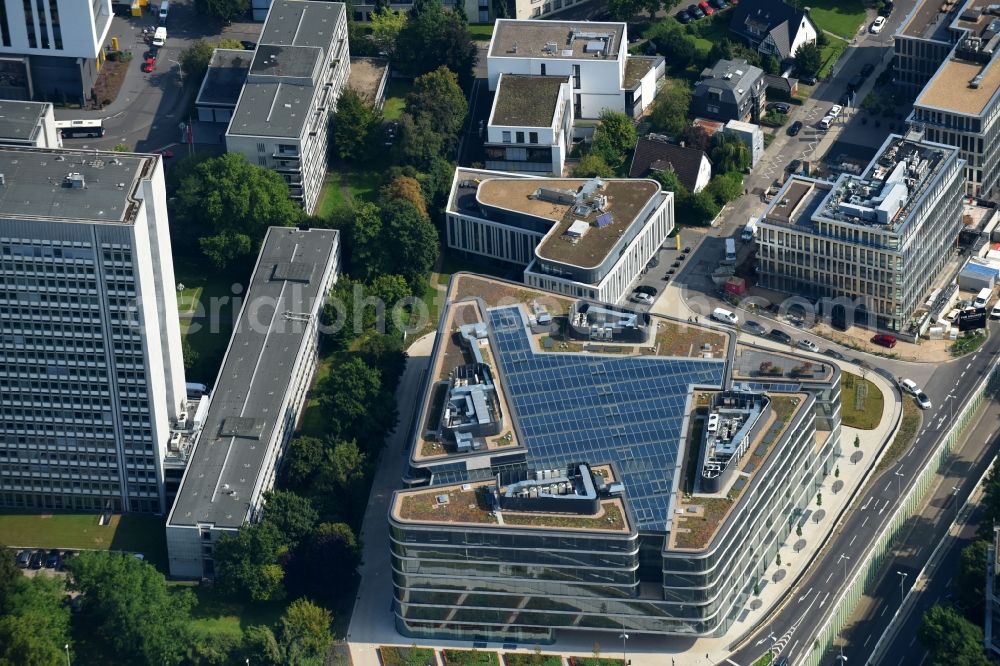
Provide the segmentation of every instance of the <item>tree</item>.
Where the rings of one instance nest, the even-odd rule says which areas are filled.
[[[436,127],[433,120],[429,116],[421,114],[416,116],[404,111],[400,116],[398,136],[395,147],[398,161],[405,164],[414,166],[421,170],[426,168],[436,159],[449,150],[450,139]]]
[[[713,196],[705,190],[690,196],[690,207],[692,216],[691,223],[699,225],[705,225],[711,222],[719,213],[721,208],[716,202]]]
[[[468,112],[468,103],[455,73],[443,66],[415,78],[414,89],[406,95],[405,108],[408,114],[416,118],[423,116],[428,118],[436,130],[444,135],[447,147],[455,144]]]
[[[958,597],[965,609],[966,615],[972,622],[978,625],[983,621],[985,598],[985,587],[989,542],[985,540],[977,540],[963,549],[960,556],[956,585],[958,592]]]
[[[662,131],[674,136],[679,135],[687,124],[687,116],[691,101],[691,90],[686,84],[678,80],[661,90],[653,102],[653,108],[650,115],[650,123],[655,130]]]
[[[263,520],[274,525],[282,536],[285,544],[290,549],[296,547],[314,528],[319,518],[318,514],[309,499],[287,490],[273,490],[265,493],[265,498]]]
[[[409,75],[418,76],[443,66],[455,73],[463,89],[469,89],[474,79],[474,70],[478,52],[465,23],[456,13],[445,10],[439,0],[427,0],[414,4],[410,18],[397,37],[397,53],[400,57],[399,66],[401,71]]]
[[[199,237],[202,250],[217,268],[224,268],[235,260],[255,252],[269,226],[295,226],[303,216],[300,208],[289,199],[287,183],[275,172],[249,163],[243,155],[234,152],[200,162],[181,180],[176,195],[175,212],[182,220],[182,230]]]
[[[378,369],[371,368],[358,358],[353,357],[333,368],[328,376],[320,382],[320,405],[329,422],[331,434],[342,439],[357,438],[363,449],[376,451],[381,448],[382,416],[377,410],[370,409],[372,405],[380,404],[378,399],[382,391]]]
[[[338,100],[336,112],[332,116],[330,125],[331,143],[337,156],[346,160],[361,160],[365,158],[372,139],[373,132],[379,126],[380,118],[355,90],[347,88]]]
[[[717,204],[721,207],[743,194],[743,189],[742,178],[738,172],[725,172],[714,176],[710,181],[705,190],[713,197]]]
[[[749,147],[737,133],[728,131],[718,132],[713,136],[710,158],[713,164],[715,173],[735,172],[743,173],[749,168],[752,158]]]
[[[983,517],[980,522],[977,535],[979,539],[993,541],[993,525],[1000,523],[1000,464],[995,460],[984,482],[984,492],[981,502]]]
[[[182,662],[190,641],[190,610],[196,601],[191,590],[169,590],[163,575],[148,563],[124,554],[101,552],[84,552],[67,562],[70,589],[80,591],[83,600],[81,614],[91,628],[95,638],[94,644],[107,651],[105,662],[144,664],[178,664]]]
[[[11,579],[4,596],[0,598],[0,654],[0,663],[4,666],[49,666],[64,662],[64,645],[71,643],[69,609],[65,602],[65,591],[61,580],[40,575],[32,578],[23,577],[18,569],[16,579]]]
[[[394,200],[409,201],[423,216],[428,217],[427,206],[420,183],[415,177],[399,175],[395,177],[380,190],[380,204],[385,205]]]
[[[405,12],[392,10],[387,7],[372,12],[370,19],[371,37],[380,52],[391,58],[395,58],[397,41],[400,34],[407,24],[407,16]]]
[[[268,626],[253,625],[244,630],[241,653],[243,660],[250,659],[250,663],[256,666],[280,666],[283,662],[280,648],[272,630]]]
[[[618,21],[629,21],[637,12],[641,4],[641,0],[608,0],[607,9],[612,18]]]
[[[367,280],[382,272],[382,258],[384,250],[379,243],[382,235],[382,222],[379,209],[374,203],[362,201],[354,201],[350,204],[342,207],[335,212],[330,221],[332,227],[340,230],[345,236],[343,259],[346,272],[356,277]],[[350,284],[341,285],[338,281],[335,294],[345,294],[344,287]],[[350,288],[345,293],[350,294]]]
[[[285,658],[288,663],[308,666],[313,664],[322,665],[325,653],[334,640],[329,628],[332,620],[330,612],[316,605],[304,598],[300,598],[291,603],[280,620],[281,628],[281,644],[285,653]]]
[[[781,73],[780,63],[776,57],[772,54],[763,60],[764,70],[767,74],[778,75]]]
[[[693,38],[689,35],[677,24],[664,23],[670,28],[659,33],[653,41],[659,54],[667,56],[672,66],[680,69],[684,69],[698,58],[698,48]]]
[[[230,22],[247,13],[250,8],[250,0],[195,0],[195,7],[198,13],[209,15],[224,22]]]
[[[0,543],[0,613],[4,609],[6,600],[16,587],[19,582],[22,578],[22,573],[17,565],[15,552],[11,549]]]
[[[385,255],[383,268],[395,267],[394,272],[403,276],[412,287],[416,287],[426,276],[437,259],[440,245],[437,231],[428,218],[424,215],[409,201],[395,200],[386,203],[381,210],[382,228],[381,247]]]
[[[201,632],[194,637],[188,647],[187,653],[184,660],[185,666],[224,666],[233,663],[242,648],[242,643],[239,635],[221,632]]]
[[[321,439],[309,436],[301,436],[292,439],[288,445],[283,466],[283,472],[286,486],[295,489],[305,489],[317,473],[325,455],[325,445]]]
[[[181,340],[183,364],[186,371],[190,372],[193,367],[196,366],[200,358],[200,354],[191,344],[188,336],[184,336]]]
[[[815,42],[808,42],[799,46],[794,55],[795,67],[797,74],[801,77],[817,76],[822,65],[820,49]]]
[[[930,664],[952,664],[964,666],[986,666],[990,663],[983,653],[983,635],[981,629],[963,618],[952,608],[935,605],[925,613],[917,633],[917,638],[928,651]]]
[[[308,593],[327,606],[335,604],[342,589],[352,589],[358,580],[357,568],[360,562],[360,546],[349,525],[342,523],[321,523],[304,546],[295,553],[288,566],[289,589],[300,594]]]
[[[578,164],[573,170],[573,176],[580,178],[602,177],[606,178],[615,176],[614,171],[604,160],[599,154],[589,153],[581,158]]]
[[[181,51],[179,58],[180,64],[183,74],[193,80],[200,80],[206,72],[212,57],[214,49],[212,45],[203,40],[197,40],[189,47]]]
[[[284,571],[277,561],[285,551],[283,536],[274,524],[266,522],[245,524],[235,535],[224,535],[214,544],[213,552],[216,574],[216,584],[226,595],[255,601],[265,601],[281,598],[284,593],[283,583]]]
[[[721,60],[729,60],[733,59],[733,44],[727,37],[715,42],[714,42],[710,50],[706,59],[708,63],[715,63]]]
[[[595,130],[590,152],[601,157],[607,165],[615,169],[620,168],[628,154],[634,149],[637,139],[635,126],[631,119],[622,112],[606,110],[600,115],[600,122]]]

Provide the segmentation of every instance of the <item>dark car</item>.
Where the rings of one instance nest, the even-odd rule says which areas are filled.
[[[692,19],[691,15],[689,14],[687,10],[682,10],[675,15],[675,19],[682,24],[688,24]]]
[[[679,254],[678,256],[677,254],[676,261],[680,262],[685,260],[686,255],[682,254]]]
[[[687,11],[693,19],[700,19],[705,16],[704,12],[696,5],[693,4],[688,6]]]
[[[61,558],[59,550],[53,549],[48,552],[45,562],[45,567],[47,568],[54,569],[59,567],[61,563]]]
[[[787,104],[778,102],[775,102],[767,104],[766,109],[768,111],[773,111],[778,113],[787,114],[790,110],[790,106]]]
[[[894,4],[892,0],[888,0],[879,11],[879,15],[886,17],[890,16],[894,8]]]
[[[874,70],[874,66],[870,63],[866,63],[861,69],[860,74],[862,77],[866,78],[872,74]]]
[[[41,569],[44,563],[45,557],[45,552],[42,550],[34,550],[31,554],[28,567],[31,569]]]
[[[241,40],[240,43],[244,50],[254,50],[257,48],[257,44],[254,42],[245,40]]]
[[[792,340],[791,336],[784,332],[778,329],[772,329],[767,337],[778,342],[785,344],[791,344]]]
[[[17,565],[21,568],[27,568],[30,562],[32,552],[29,550],[23,550],[18,552],[16,559]]]
[[[803,163],[800,159],[795,159],[790,162],[786,167],[786,171],[789,173],[800,173],[803,167]]]
[[[878,334],[874,336],[869,340],[874,344],[891,349],[897,344],[897,340],[894,336],[886,334]]]
[[[796,136],[800,131],[803,125],[801,121],[795,121],[787,128],[787,134],[790,136]]]
[[[763,336],[767,335],[767,329],[756,321],[748,320],[742,325],[742,329],[747,332],[754,335]]]
[[[825,349],[822,353],[826,355],[837,360],[844,360],[847,358],[841,353],[833,349]]]
[[[638,293],[644,293],[650,296],[657,296],[658,291],[655,287],[646,285],[641,285],[636,287],[634,291]]]
[[[690,247],[686,247],[681,251],[685,254],[687,254],[691,252],[692,248]]]
[[[848,91],[853,93],[857,91],[863,83],[864,78],[859,74],[851,78],[847,85]]]
[[[718,10],[724,10],[729,6],[726,0],[709,0],[709,4],[714,8]]]
[[[799,82],[808,85],[815,85],[817,82],[817,77],[812,75],[807,76],[799,77]]]

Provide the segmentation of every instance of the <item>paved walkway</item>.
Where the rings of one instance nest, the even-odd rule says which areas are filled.
[[[883,417],[878,429],[866,431],[843,427],[841,438],[843,453],[821,486],[822,506],[813,503],[801,521],[801,538],[794,530],[780,550],[781,566],[773,562],[765,573],[759,596],[752,599],[732,629],[724,637],[693,640],[684,638],[633,635],[627,642],[626,651],[634,666],[665,666],[667,657],[672,657],[685,666],[723,663],[739,638],[754,629],[787,598],[791,600],[797,592],[795,585],[836,525],[851,499],[869,476],[877,455],[891,438],[902,407],[892,386],[875,372],[866,375],[885,395]],[[405,415],[385,451],[375,479],[361,537],[364,544],[364,559],[361,569],[362,581],[347,639],[355,666],[378,666],[377,645],[413,645],[435,647],[470,647],[469,642],[416,640],[398,635],[393,624],[391,575],[387,524],[388,500],[405,467],[410,421]],[[577,632],[563,631],[555,645],[543,646],[543,652],[592,657],[595,641],[605,656],[616,656],[621,646],[620,632]],[[411,415],[433,343],[434,335],[427,335],[409,348],[410,361],[397,395],[400,414]],[[678,299],[682,309],[669,305],[674,299],[660,299],[659,305],[686,319],[686,305]],[[786,347],[770,341],[747,337],[754,344],[782,349]],[[841,362],[842,369],[860,373],[856,366]],[[525,646],[517,651],[532,652],[534,646]],[[500,644],[490,643],[489,649],[500,649]],[[860,447],[852,446],[856,436]]]

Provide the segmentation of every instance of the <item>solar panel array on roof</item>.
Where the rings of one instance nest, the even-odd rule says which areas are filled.
[[[721,387],[724,369],[724,360],[651,357],[621,357],[577,353],[533,352],[520,308],[513,306],[488,311],[498,362],[517,423],[527,447],[528,465],[534,468],[559,468],[575,461],[598,463],[614,460],[621,470],[627,498],[642,530],[665,531],[668,520],[673,479],[681,454],[681,427],[685,413],[685,403],[691,386]]]
[[[597,217],[595,222],[597,228],[603,228],[609,225],[613,222],[613,218],[612,213],[604,213]]]

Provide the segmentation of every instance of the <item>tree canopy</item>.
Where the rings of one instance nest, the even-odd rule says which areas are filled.
[[[396,54],[396,45],[400,34],[407,24],[407,14],[402,11],[396,11],[386,7],[372,11],[370,19],[371,37],[379,51],[392,59]]]
[[[655,98],[649,120],[654,130],[665,132],[673,136],[681,134],[688,123],[687,118],[692,96],[691,88],[681,81],[675,81],[663,88]]]
[[[822,65],[820,47],[814,42],[807,42],[799,46],[794,55],[795,67],[797,74],[801,77],[817,76]]]
[[[410,18],[398,34],[396,53],[399,57],[400,70],[415,77],[443,66],[455,73],[462,87],[468,90],[474,79],[474,69],[478,53],[465,22],[458,13],[445,10],[439,0],[425,0],[414,3]]]
[[[124,554],[86,551],[66,563],[69,574],[69,588],[80,592],[82,597],[81,617],[91,626],[99,644],[107,651],[108,661],[153,665],[182,663],[190,641],[190,610],[195,602],[194,595],[188,589],[168,590],[164,576],[148,563]]]
[[[273,490],[265,493],[265,497],[263,520],[274,525],[282,536],[285,546],[289,548],[294,548],[311,533],[318,521],[318,514],[309,499],[287,490]]]
[[[287,663],[305,666],[322,666],[325,653],[334,640],[329,630],[332,619],[330,612],[316,605],[303,597],[292,602],[281,619],[281,643]]]
[[[215,18],[225,22],[230,22],[248,13],[250,9],[250,0],[195,0],[194,6],[198,12]]]
[[[265,601],[281,598],[284,594],[284,572],[277,559],[286,551],[284,537],[274,523],[264,521],[245,525],[234,535],[224,535],[215,542],[213,549],[217,586],[230,596],[255,601]]]
[[[929,664],[948,664],[958,666],[987,666],[991,663],[983,653],[983,633],[979,626],[973,624],[961,616],[953,608],[936,605],[925,613],[917,633],[917,638],[929,653]]]
[[[0,666],[50,666],[65,661],[64,645],[73,643],[70,637],[70,615],[62,580],[41,575],[30,578],[24,576],[17,570],[18,578],[13,579],[0,603]]]
[[[342,159],[351,160],[361,160],[367,157],[374,133],[380,126],[381,118],[361,97],[353,88],[346,88],[337,102],[337,109],[330,120],[330,142],[336,155]]]
[[[749,146],[737,133],[728,131],[717,132],[712,138],[712,146],[710,150],[710,158],[714,166],[715,173],[722,173],[734,171],[742,173],[749,169],[752,157]]]
[[[592,152],[583,156],[573,171],[573,176],[580,178],[603,177],[613,177],[615,174],[611,166],[608,165],[601,156]]]
[[[243,155],[235,153],[227,154],[200,162],[182,177],[176,196],[175,212],[184,231],[198,237],[202,251],[217,268],[224,268],[236,260],[256,253],[269,226],[294,226],[302,219],[302,211],[289,197],[287,184],[276,172],[249,163]]]
[[[621,168],[626,161],[626,157],[634,150],[637,138],[635,125],[627,115],[621,112],[606,109],[600,116],[600,121],[595,131],[590,151],[601,158],[609,167],[616,170]]]
[[[958,571],[956,578],[956,587],[959,599],[964,607],[968,618],[977,624],[983,622],[985,606],[985,586],[987,570],[988,541],[979,539],[963,549],[959,558]]]

